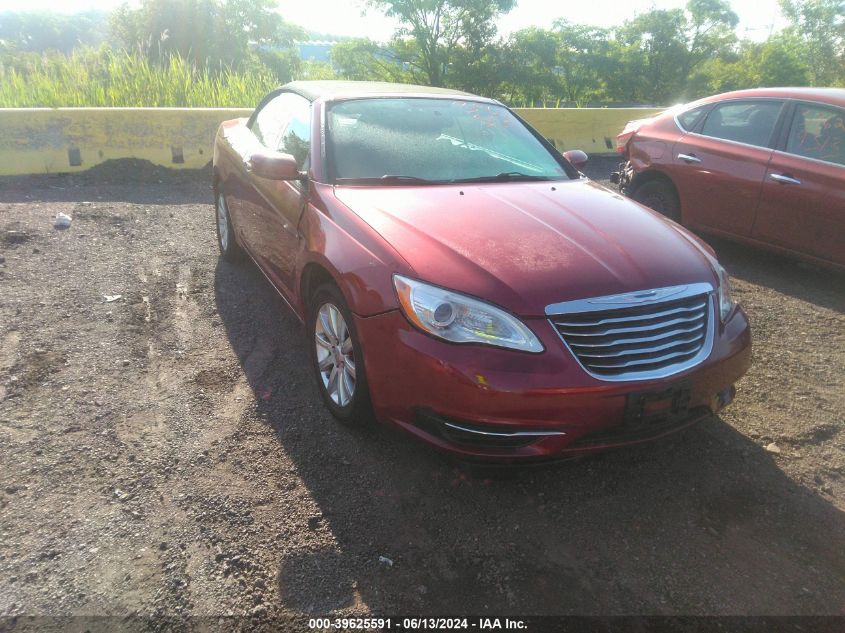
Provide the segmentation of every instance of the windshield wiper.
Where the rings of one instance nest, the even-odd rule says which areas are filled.
[[[344,178],[336,178],[336,184],[373,184],[378,185],[399,183],[400,184],[439,184],[443,182],[411,176],[401,175],[393,175],[387,174],[380,177]]]
[[[552,177],[526,174],[516,171],[502,172],[494,176],[483,176],[451,180],[450,182],[459,183],[484,182],[499,182],[522,181],[545,181],[552,180]]]

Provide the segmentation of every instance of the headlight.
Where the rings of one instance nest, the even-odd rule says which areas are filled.
[[[720,316],[723,323],[728,316],[736,303],[732,301],[730,282],[728,274],[722,266],[716,263],[716,271],[718,275],[719,283],[718,293]]]
[[[422,330],[436,337],[455,343],[481,343],[530,352],[543,352],[543,346],[531,330],[515,317],[496,307],[464,295],[394,274],[393,279],[402,310],[409,321]]]

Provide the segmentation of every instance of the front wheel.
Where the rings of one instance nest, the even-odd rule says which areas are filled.
[[[325,403],[334,417],[343,423],[352,426],[360,426],[372,419],[372,410],[361,348],[357,338],[351,313],[347,306],[341,293],[335,286],[326,284],[318,288],[309,306],[308,331],[312,337],[310,344],[312,365],[316,376],[318,388]]]
[[[233,263],[240,261],[243,257],[243,252],[235,237],[227,203],[222,189],[217,189],[216,194],[215,208],[216,214],[216,218],[217,240],[219,249],[222,256],[226,261]]]
[[[654,210],[672,220],[680,223],[681,219],[680,204],[677,195],[672,187],[668,183],[661,180],[652,180],[643,184],[637,188],[632,197],[638,202]]]

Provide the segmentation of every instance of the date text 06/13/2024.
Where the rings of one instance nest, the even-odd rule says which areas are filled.
[[[518,619],[481,617],[475,618],[371,618],[311,618],[308,622],[309,629],[325,631],[338,630],[377,630],[386,631],[409,630],[521,630],[526,628],[525,621]]]

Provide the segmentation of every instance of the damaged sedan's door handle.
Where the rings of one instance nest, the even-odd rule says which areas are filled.
[[[688,163],[700,163],[702,159],[700,159],[694,155],[684,154],[678,154],[677,158],[684,161]]]
[[[780,174],[770,174],[770,178],[782,184],[789,184],[800,185],[801,181],[795,178],[786,175]]]

